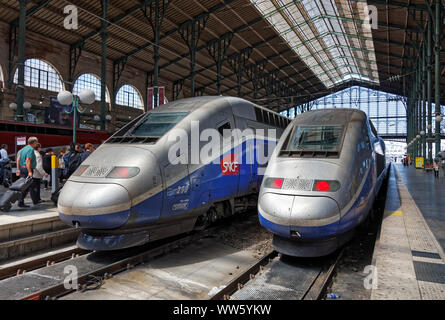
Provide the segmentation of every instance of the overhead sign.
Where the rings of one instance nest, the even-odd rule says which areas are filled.
[[[418,168],[424,168],[424,157],[416,157],[415,160],[415,167]]]

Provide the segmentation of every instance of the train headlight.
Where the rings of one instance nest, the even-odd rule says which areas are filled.
[[[73,174],[73,176],[80,176],[90,167],[87,165],[81,165]]]
[[[332,192],[334,192],[340,189],[340,183],[337,181],[317,180],[314,181],[313,191]]]
[[[128,179],[136,176],[140,171],[141,170],[137,167],[114,167],[107,176],[107,178],[120,179]]]
[[[269,188],[280,189],[281,189],[284,181],[284,179],[280,178],[266,178],[265,183],[265,187]]]

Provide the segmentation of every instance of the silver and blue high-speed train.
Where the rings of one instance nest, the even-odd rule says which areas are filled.
[[[259,149],[274,148],[279,138],[290,121],[278,114],[239,98],[225,97],[195,97],[171,102],[142,115],[116,133],[85,160],[64,186],[58,199],[58,210],[61,220],[70,225],[80,227],[81,231],[77,243],[79,247],[92,250],[112,250],[126,248],[205,227],[209,222],[256,206],[258,194],[266,164],[257,160]],[[204,149],[215,133],[221,139],[220,148],[214,153],[210,152],[207,161],[193,161]],[[270,138],[267,133],[247,136],[239,133],[247,129],[269,131],[276,131],[276,139]],[[181,134],[186,137],[184,149],[179,147]],[[252,157],[253,161],[240,161]],[[205,129],[217,129],[207,133]],[[175,161],[184,158],[188,161]],[[227,131],[233,133],[226,136]]]
[[[386,175],[385,146],[383,140],[378,137],[376,130],[363,111],[352,109],[327,109],[307,112],[297,116],[284,132],[270,159],[260,190],[258,205],[260,223],[274,234],[273,245],[276,250],[286,255],[305,257],[323,256],[333,252],[351,238],[353,231],[367,216]]]

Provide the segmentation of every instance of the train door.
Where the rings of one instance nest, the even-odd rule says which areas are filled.
[[[191,189],[190,178],[187,164],[170,164],[170,163],[163,167],[165,181],[164,200],[162,214],[163,217],[169,217],[177,215],[187,211],[190,209],[190,197]]]
[[[238,135],[234,136],[232,135],[233,131],[236,127],[233,115],[228,108],[228,110],[220,111],[216,118],[216,125],[215,127],[220,135],[221,142],[220,147],[220,151],[219,164],[214,164],[214,168],[216,169],[215,178],[210,188],[211,192],[211,198],[216,199],[231,197],[237,194],[238,190],[240,171],[239,162],[241,158],[240,148],[237,148],[238,139]]]

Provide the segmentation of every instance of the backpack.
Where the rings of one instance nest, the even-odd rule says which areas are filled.
[[[80,165],[81,163],[81,154],[77,152],[73,152],[70,156],[68,162],[68,177],[72,175]]]
[[[45,172],[49,175],[50,175],[52,170],[51,165],[51,155],[49,154],[47,154],[43,157],[42,162],[42,166]]]

